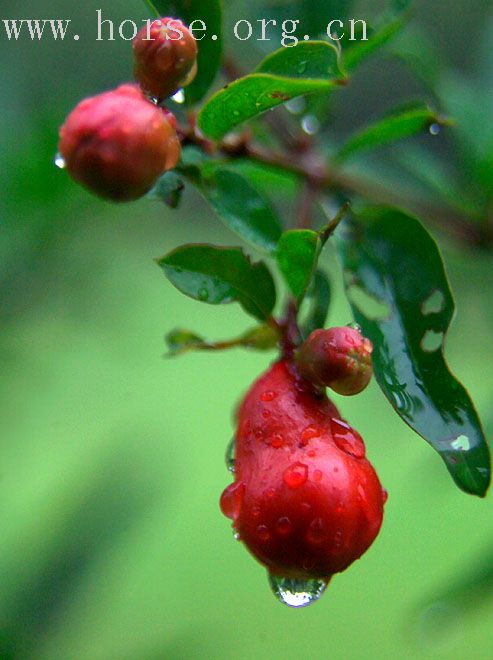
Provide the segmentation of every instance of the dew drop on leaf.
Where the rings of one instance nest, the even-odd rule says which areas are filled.
[[[303,112],[305,108],[305,100],[302,96],[289,100],[285,105],[286,109],[293,114],[299,114]]]
[[[199,288],[198,294],[199,300],[203,301],[207,301],[209,297],[209,291],[205,288],[201,288],[200,290]]]
[[[437,123],[432,123],[429,128],[429,131],[431,135],[435,136],[439,134],[440,132],[440,125]]]
[[[305,607],[317,601],[325,591],[329,580],[321,579],[310,579],[306,580],[287,578],[278,576],[268,573],[269,584],[277,600],[286,605],[294,608]]]

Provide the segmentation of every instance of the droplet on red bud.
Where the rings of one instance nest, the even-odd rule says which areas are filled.
[[[191,83],[197,73],[197,43],[185,25],[178,20],[168,17],[162,17],[143,27],[137,34],[133,41],[134,61],[134,75],[145,93],[161,101],[171,96],[181,88]]]
[[[151,189],[163,172],[176,166],[180,156],[181,148],[175,129],[162,111],[147,100],[136,85],[123,85],[118,88],[83,100],[73,110],[60,130],[59,152],[71,177],[99,196],[116,201],[127,201],[139,198]]]

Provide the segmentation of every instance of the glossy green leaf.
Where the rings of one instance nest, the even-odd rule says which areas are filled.
[[[248,179],[230,167],[226,168],[223,162],[209,159],[192,147],[186,147],[177,170],[195,186],[212,207],[224,224],[247,242],[264,251],[271,252],[275,249],[282,232],[282,226],[276,212],[266,197],[258,192]]]
[[[379,147],[397,140],[415,135],[429,129],[432,124],[442,125],[447,124],[446,120],[426,105],[419,105],[393,112],[382,119],[368,126],[349,138],[347,142],[342,146],[335,156],[336,160],[341,161],[358,152]]]
[[[368,26],[366,40],[362,40],[359,35],[355,41],[351,41],[347,39],[340,42],[343,47],[343,60],[346,71],[352,72],[360,64],[376,51],[387,43],[398,33],[405,23],[409,15],[409,8],[412,3],[408,0],[394,1],[389,8],[373,30]]]
[[[149,196],[159,199],[166,203],[169,207],[174,209],[178,207],[180,203],[184,186],[182,179],[175,173],[177,172],[171,170],[162,175],[152,190],[150,191]]]
[[[315,92],[325,92],[334,88],[344,77],[339,66],[337,49],[330,43],[319,41],[301,42],[291,48],[282,48],[267,57],[252,74],[239,79],[226,86],[209,99],[199,114],[198,123],[204,134],[214,139],[221,139],[226,133],[245,121],[257,116],[270,109],[297,96]]]
[[[303,298],[315,270],[322,245],[319,236],[315,231],[304,229],[295,229],[284,232],[280,238],[276,253],[276,257],[279,268],[291,292],[298,302]]]
[[[203,98],[212,84],[218,72],[221,63],[222,49],[222,5],[221,0],[208,0],[204,2],[200,0],[145,0],[148,6],[158,16],[170,16],[182,19],[188,26],[194,21],[203,21],[207,27],[207,31],[202,31],[200,23],[195,24],[193,35],[198,41],[197,74],[193,82],[184,89],[186,103],[195,104]],[[212,40],[214,34],[218,39]]]
[[[305,319],[301,324],[301,328],[302,336],[305,338],[314,330],[325,327],[326,321],[331,299],[331,288],[330,281],[324,272],[317,270],[307,291],[305,300],[308,308]]]
[[[444,359],[443,343],[454,312],[454,303],[437,245],[418,220],[394,209],[378,208],[359,214],[357,218],[339,229],[335,236],[337,248],[344,267],[346,289],[356,321],[374,344],[374,369],[380,387],[402,419],[434,447],[442,458],[458,486],[468,493],[484,496],[490,480],[490,456],[479,419],[467,392],[451,373]]]
[[[275,249],[282,232],[281,224],[272,206],[244,177],[237,173],[220,167],[209,170],[202,180],[201,190],[225,225],[246,241],[263,250],[270,252]]]
[[[247,256],[240,248],[224,247],[202,244],[189,244],[178,248],[156,261],[172,284],[186,295],[197,300],[211,304],[224,304],[236,301],[250,314],[261,320],[265,320],[269,318],[274,307],[276,298],[275,286],[271,274],[263,262],[253,264]]]

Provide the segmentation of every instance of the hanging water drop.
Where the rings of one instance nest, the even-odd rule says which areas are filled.
[[[174,101],[179,104],[183,104],[185,101],[185,97],[184,90],[180,89],[171,97],[173,101]]]
[[[286,109],[292,114],[299,114],[303,112],[305,108],[305,99],[302,96],[293,98],[285,104]]]
[[[440,132],[440,125],[437,123],[432,123],[429,127],[429,133],[434,136],[438,135]]]
[[[310,135],[314,135],[319,132],[320,128],[320,123],[318,119],[313,115],[305,115],[302,120],[301,125],[302,129],[306,134]]]
[[[54,159],[54,165],[60,169],[64,169],[66,167],[66,163],[64,159],[61,155],[62,154],[57,153]]]
[[[234,436],[228,444],[225,455],[225,460],[227,469],[232,473],[235,473],[235,459],[236,443],[236,439]]]
[[[276,598],[282,603],[290,607],[297,608],[307,606],[315,602],[320,598],[327,588],[328,580],[322,579],[311,579],[305,580],[281,577],[268,573],[268,578],[270,586]]]
[[[198,292],[198,296],[199,300],[203,301],[207,301],[209,297],[209,293],[208,289],[204,288],[200,288]]]

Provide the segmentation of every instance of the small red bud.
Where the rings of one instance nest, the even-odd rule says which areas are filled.
[[[160,101],[174,94],[178,89],[191,83],[197,72],[196,60],[197,54],[197,44],[191,33],[180,21],[167,17],[163,17],[142,28],[133,40],[134,60],[134,71],[135,77],[146,94],[156,98]]]
[[[363,337],[358,329],[348,326],[314,330],[300,348],[297,357],[297,365],[300,375],[307,380],[320,387],[329,387],[339,394],[352,395],[359,393],[368,385],[372,375],[372,364],[371,357],[373,346],[369,339]]]
[[[123,85],[118,88],[84,100],[73,110],[60,130],[59,152],[71,177],[99,196],[116,201],[126,201],[140,198],[152,187],[163,172],[173,168],[179,160],[181,148],[175,129],[161,109],[150,103],[135,85]]]

